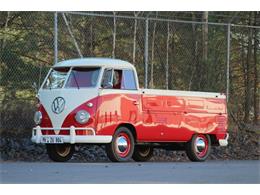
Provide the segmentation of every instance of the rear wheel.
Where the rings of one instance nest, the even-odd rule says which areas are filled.
[[[195,134],[192,138],[186,145],[186,153],[188,157],[191,161],[196,161],[198,162],[205,161],[208,157],[210,153],[211,147],[211,141],[209,135],[199,134]]]
[[[58,162],[64,162],[70,160],[73,155],[75,150],[74,145],[68,144],[46,144],[47,153],[51,160]]]
[[[128,128],[124,127],[119,127],[113,136],[112,142],[106,145],[106,152],[109,159],[113,162],[123,162],[127,161],[132,157],[134,150],[134,138],[131,132]]]
[[[135,161],[140,162],[148,161],[152,158],[153,154],[153,148],[149,146],[148,146],[138,145],[140,146],[135,146],[134,152],[132,157]]]

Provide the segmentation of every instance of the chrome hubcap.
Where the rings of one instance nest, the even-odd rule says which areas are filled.
[[[123,153],[127,150],[128,146],[127,139],[125,137],[121,136],[122,137],[118,137],[117,140],[117,148],[120,153]]]
[[[196,140],[195,144],[195,148],[197,153],[201,153],[206,147],[206,144],[203,138],[198,137]]]
[[[59,145],[57,146],[56,147],[57,152],[60,156],[65,157],[70,153],[70,147],[68,146]]]

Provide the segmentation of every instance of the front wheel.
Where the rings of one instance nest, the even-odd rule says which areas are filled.
[[[188,157],[191,161],[201,162],[206,160],[208,157],[210,153],[211,149],[211,141],[209,135],[200,134],[196,134],[194,135],[193,135],[191,140],[186,144],[186,153]]]
[[[73,155],[75,150],[74,145],[70,144],[46,144],[47,153],[51,160],[58,162],[63,162],[67,161],[71,159]]]
[[[137,146],[136,146],[134,150],[133,156],[132,157],[135,161],[140,162],[148,161],[152,158],[153,154],[153,148],[149,146],[141,145]]]
[[[123,162],[127,161],[132,157],[134,150],[134,138],[131,132],[128,128],[124,127],[119,127],[113,136],[112,141],[112,142],[106,145],[106,152],[109,159],[113,162]]]

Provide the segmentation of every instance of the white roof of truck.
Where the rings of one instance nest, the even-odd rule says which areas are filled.
[[[108,67],[119,68],[129,68],[134,69],[134,66],[130,63],[129,62],[117,59],[107,58],[80,58],[76,59],[73,59],[62,61],[54,65],[54,67],[67,67],[78,66],[76,67],[83,66],[81,67],[92,66]]]

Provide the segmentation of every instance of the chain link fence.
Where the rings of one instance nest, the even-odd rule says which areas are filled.
[[[132,18],[122,17],[115,15],[106,16],[91,14],[59,13],[58,20],[58,61],[82,56],[87,57],[91,56],[98,57],[109,57],[127,60],[135,65],[139,76],[140,86],[150,88],[207,91],[217,91],[226,92],[227,46],[227,25],[219,25],[196,23],[182,23],[178,21],[167,21],[148,18]],[[64,20],[64,16],[66,18],[68,26]],[[146,28],[148,28],[148,32],[146,35]]]
[[[133,63],[137,70],[141,87],[160,89],[169,89],[220,92],[227,92],[230,97],[230,103],[238,116],[243,116],[243,105],[245,100],[246,92],[251,93],[259,88],[259,83],[254,84],[253,79],[247,79],[251,86],[247,90],[246,85],[239,72],[250,71],[247,75],[253,78],[253,67],[245,67],[245,58],[253,64],[255,60],[259,67],[259,59],[255,59],[253,55],[248,55],[246,44],[251,34],[259,44],[252,43],[250,50],[260,56],[259,46],[260,34],[259,28],[243,27],[235,25],[172,20],[134,16],[123,16],[116,12],[109,14],[99,14],[86,12],[82,13],[76,12],[60,12],[55,14],[50,12],[0,12],[1,23],[0,36],[1,40],[0,83],[0,130],[30,130],[33,126],[33,116],[35,108],[35,88],[39,88],[50,66],[56,61],[82,57],[106,57],[122,59]],[[252,106],[257,100],[248,99]],[[239,90],[242,86],[246,90]]]
[[[134,64],[138,72],[141,83],[143,86],[144,78],[144,49],[145,33],[144,35],[145,21],[139,20],[134,20],[130,18],[105,17],[99,16],[89,16],[59,13],[58,16],[58,61],[74,58],[85,57],[105,57],[122,59]],[[65,21],[67,21],[67,26]]]

